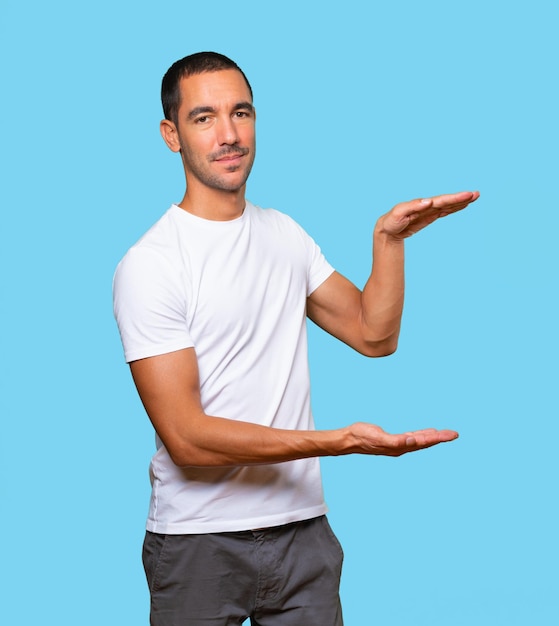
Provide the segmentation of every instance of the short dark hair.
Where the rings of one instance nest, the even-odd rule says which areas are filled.
[[[182,79],[190,76],[207,72],[213,72],[230,69],[234,69],[240,72],[246,83],[252,99],[253,95],[252,89],[246,76],[236,63],[224,55],[214,52],[200,52],[185,57],[175,62],[167,71],[162,79],[161,96],[163,110],[165,118],[177,124],[178,120],[178,112],[181,102],[180,83]]]

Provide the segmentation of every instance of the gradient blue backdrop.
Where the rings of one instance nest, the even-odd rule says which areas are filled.
[[[559,606],[557,519],[557,275],[557,22],[553,1],[449,1],[242,2],[50,2],[2,0],[0,32],[3,92],[0,121],[2,164],[1,204],[2,218],[1,500],[2,550],[0,619],[8,625],[147,625],[148,596],[139,558],[149,492],[147,467],[154,439],[125,365],[111,307],[111,280],[115,265],[126,250],[184,190],[180,163],[158,137],[160,77],[174,60],[197,50],[214,49],[231,56],[244,68],[253,85],[258,113],[258,156],[247,194],[253,202],[287,211],[308,229],[340,271],[362,286],[369,270],[371,232],[376,218],[400,200],[477,187],[483,194],[475,206],[432,227],[408,243],[408,289],[400,351],[388,359],[366,360],[313,328],[310,336],[314,409],[319,427],[328,428],[368,419],[394,432],[428,426],[456,428],[462,435],[457,442],[401,459],[351,457],[323,460],[330,519],[347,552],[342,590],[347,625],[507,626],[557,623]]]

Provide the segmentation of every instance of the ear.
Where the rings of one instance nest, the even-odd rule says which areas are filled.
[[[176,152],[180,152],[180,144],[177,130],[175,124],[169,120],[165,119],[160,122],[160,132],[165,142],[171,151]]]

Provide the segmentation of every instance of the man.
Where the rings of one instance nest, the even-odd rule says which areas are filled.
[[[254,626],[336,626],[342,624],[338,591],[343,553],[326,520],[318,457],[353,453],[396,456],[457,438],[457,432],[428,429],[393,436],[368,423],[357,423],[332,431],[315,430],[311,413],[306,338],[306,317],[362,354],[376,358],[393,353],[397,346],[404,295],[404,239],[441,217],[462,209],[479,197],[476,191],[400,203],[376,222],[372,272],[362,291],[332,269],[310,237],[289,217],[271,209],[263,210],[245,200],[245,187],[255,156],[255,113],[249,81],[235,63],[222,55],[211,52],[194,54],[175,63],[163,78],[162,98],[165,117],[159,128],[168,147],[181,155],[186,178],[186,192],[123,258],[113,280],[115,314],[134,381],[157,435],[157,451],[151,462],[152,493],[143,556],[151,597],[151,624],[158,626],[223,626],[242,623],[248,616]]]

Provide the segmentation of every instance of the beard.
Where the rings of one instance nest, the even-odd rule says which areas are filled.
[[[250,174],[255,159],[255,147],[250,148],[230,145],[206,156],[202,156],[190,150],[187,143],[180,142],[182,160],[186,171],[205,186],[211,189],[222,191],[237,191],[244,186]],[[219,173],[212,169],[212,163],[222,158],[235,155],[244,156],[249,155],[248,159],[243,159],[241,163],[232,164],[224,167],[225,173]]]

